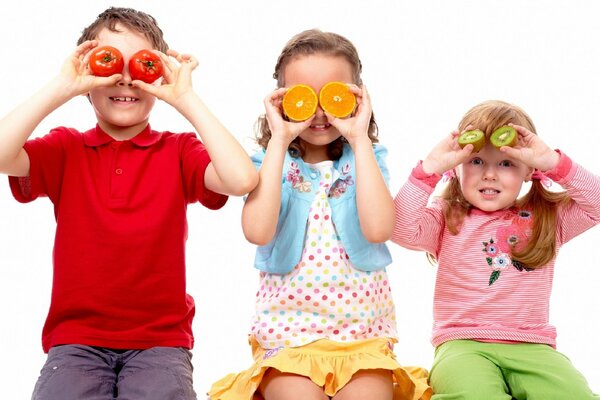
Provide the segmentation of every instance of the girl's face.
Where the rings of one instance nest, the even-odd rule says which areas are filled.
[[[317,53],[303,56],[299,56],[291,60],[286,66],[284,70],[284,81],[285,87],[290,87],[296,84],[304,84],[310,86],[318,94],[323,86],[327,83],[333,81],[338,81],[346,83],[353,83],[353,72],[350,64],[344,57]],[[320,105],[317,108],[315,116],[309,128],[298,135],[305,144],[306,155],[317,153],[326,154],[326,146],[341,136],[340,132],[328,123],[327,118]]]
[[[532,169],[527,166],[508,157],[489,143],[477,153],[472,154],[468,160],[457,167],[457,174],[464,197],[471,205],[484,211],[490,212],[509,208],[513,206],[520,193],[523,182],[531,180]]]
[[[97,39],[100,46],[110,45],[121,51],[125,64],[122,74],[122,79],[112,86],[106,86],[93,89],[89,92],[89,97],[95,112],[100,127],[110,135],[117,139],[127,139],[137,134],[147,125],[150,113],[155,103],[156,97],[130,85],[132,80],[129,74],[128,63],[132,55],[139,50],[153,48],[151,42],[141,34],[131,30],[117,23],[118,32],[113,32],[105,28],[99,32]]]

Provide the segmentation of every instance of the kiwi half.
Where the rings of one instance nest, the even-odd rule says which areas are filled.
[[[462,133],[458,138],[458,143],[461,148],[463,148],[468,144],[473,144],[474,147],[473,152],[478,152],[484,147],[485,143],[485,134],[480,130],[477,129],[473,130],[469,130]]]
[[[490,141],[496,148],[500,148],[503,146],[514,146],[517,142],[517,136],[518,138],[517,132],[513,127],[509,126],[503,126],[498,128],[492,133],[490,137]]]

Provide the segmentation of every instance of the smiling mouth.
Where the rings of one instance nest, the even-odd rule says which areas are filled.
[[[495,195],[500,193],[500,191],[493,189],[482,189],[478,191],[484,195]]]
[[[130,97],[110,97],[108,98],[112,101],[124,103],[133,103],[139,101],[139,99],[138,98]]]
[[[316,130],[324,130],[328,129],[331,125],[329,123],[325,123],[323,124],[314,124],[310,126],[311,129]]]

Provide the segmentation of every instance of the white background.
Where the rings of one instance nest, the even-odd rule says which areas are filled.
[[[253,152],[253,124],[262,110],[262,99],[274,87],[273,68],[282,46],[295,32],[315,27],[343,34],[356,44],[364,65],[363,79],[370,90],[383,144],[390,148],[391,191],[395,194],[418,159],[424,157],[434,143],[453,129],[467,109],[485,99],[501,99],[521,105],[532,117],[542,138],[551,146],[562,149],[587,168],[599,174],[600,42],[598,31],[600,4],[596,1],[453,0],[367,1],[352,0],[186,1],[66,1],[57,2],[22,0],[4,5],[0,17],[0,35],[3,51],[0,61],[0,115],[4,115],[57,73],[83,28],[109,5],[136,7],[156,16],[172,49],[195,54],[201,62],[194,75],[194,88],[249,152]],[[246,369],[252,361],[245,337],[253,310],[258,273],[252,267],[254,247],[244,240],[240,226],[241,198],[232,198],[222,210],[212,213],[196,205],[189,208],[188,290],[196,299],[195,387],[201,399],[213,381],[230,372]],[[5,180],[0,186],[0,332],[0,376],[3,398],[28,399],[45,357],[40,344],[41,329],[49,305],[54,222],[51,204],[45,198],[24,206],[13,200]],[[551,308],[551,320],[558,328],[558,349],[570,357],[596,392],[600,392],[599,332],[600,228],[594,228],[566,245],[558,258]],[[392,246],[394,263],[388,269],[396,303],[400,341],[395,350],[402,364],[430,367],[434,353],[429,341],[435,268],[428,264],[424,254]],[[91,107],[83,97],[71,101],[44,120],[34,135],[44,134],[53,126],[64,125],[86,130],[95,123]],[[153,129],[188,130],[190,124],[166,105],[158,102],[151,118]]]

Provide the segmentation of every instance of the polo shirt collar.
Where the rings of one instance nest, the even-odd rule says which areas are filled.
[[[84,143],[90,147],[98,147],[116,140],[102,130],[98,124],[97,124],[95,128],[88,131],[83,134]],[[132,143],[140,147],[149,147],[156,143],[160,140],[160,133],[151,131],[149,123],[141,132],[129,140]]]

